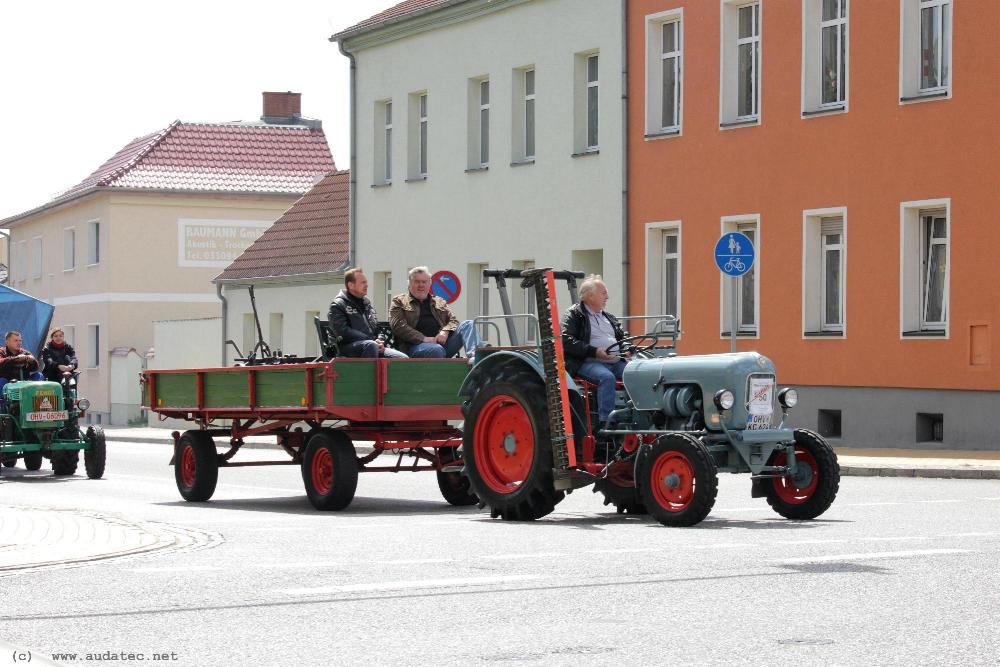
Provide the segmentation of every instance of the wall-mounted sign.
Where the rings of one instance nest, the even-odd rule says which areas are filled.
[[[178,267],[207,267],[224,268],[228,266],[252,244],[273,223],[269,221],[186,219],[178,219]]]

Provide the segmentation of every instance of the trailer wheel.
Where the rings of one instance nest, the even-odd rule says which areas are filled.
[[[592,489],[594,493],[600,492],[604,497],[604,505],[614,505],[618,514],[629,514],[636,515],[648,513],[635,485],[632,462],[627,461],[614,463],[608,468],[608,476],[597,481]]]
[[[673,433],[661,437],[643,453],[638,466],[638,480],[640,496],[649,511],[662,525],[680,527],[692,526],[702,521],[710,512],[717,496],[718,484],[716,466],[709,452],[698,439],[683,433]]]
[[[51,455],[51,462],[54,476],[69,476],[75,474],[78,466],[79,458],[79,450],[54,450]]]
[[[41,451],[32,451],[28,452],[23,452],[22,456],[26,469],[30,471],[36,471],[40,469],[43,461],[43,455]]]
[[[478,503],[479,499],[475,494],[470,491],[470,485],[468,477],[459,472],[447,472],[437,471],[437,483],[444,499],[453,506],[466,506]],[[459,459],[456,447],[443,447],[438,450],[441,461],[446,464],[454,462]]]
[[[218,454],[212,437],[203,431],[188,430],[183,433],[178,440],[175,458],[175,482],[182,497],[189,502],[203,502],[209,500],[214,493],[218,479]]]
[[[534,520],[549,514],[564,497],[564,492],[555,490],[553,476],[553,461],[544,389],[540,378],[532,372],[521,372],[513,377],[488,379],[471,401],[465,423],[463,449],[466,454],[466,468],[472,491],[486,504],[490,506],[492,516],[510,520]]]
[[[335,431],[323,430],[315,433],[308,439],[301,469],[306,492],[310,502],[316,509],[324,511],[345,509],[351,502],[355,494],[358,480],[358,464],[354,448],[349,438],[345,435]]]
[[[805,520],[813,519],[822,514],[831,506],[839,490],[840,470],[835,452],[822,436],[806,429],[796,429],[794,433],[795,443],[795,457],[800,471],[793,477],[774,478],[766,489],[767,502],[778,514],[788,519]],[[787,459],[784,452],[774,452],[770,465],[786,465]]]
[[[104,432],[102,427],[96,425],[88,427],[85,438],[90,448],[84,451],[84,459],[85,467],[88,478],[93,479],[100,479],[104,474],[106,462],[106,441]]]

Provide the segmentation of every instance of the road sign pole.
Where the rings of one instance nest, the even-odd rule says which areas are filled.
[[[735,353],[737,349],[738,307],[738,278],[734,276],[730,276],[731,292],[731,306],[730,310],[731,316],[730,330],[731,352]]]

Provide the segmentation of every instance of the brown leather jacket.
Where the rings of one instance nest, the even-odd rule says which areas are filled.
[[[420,314],[419,303],[417,299],[407,292],[393,298],[389,313],[389,322],[395,338],[396,348],[403,352],[408,352],[411,346],[423,342],[425,337],[422,333],[415,328]],[[443,331],[453,332],[457,329],[459,322],[444,300],[431,294],[429,295],[431,312]]]
[[[39,366],[37,359],[27,350],[23,348],[15,352],[9,350],[5,345],[0,348],[0,377],[10,380],[16,380],[21,379],[21,370],[23,369],[26,380],[28,374],[38,370]],[[26,359],[16,359],[16,355],[24,354],[29,357]]]

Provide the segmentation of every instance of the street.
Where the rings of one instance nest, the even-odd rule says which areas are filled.
[[[545,519],[530,524],[492,521],[485,510],[453,508],[443,503],[432,474],[362,474],[354,503],[344,512],[318,513],[307,503],[297,466],[222,469],[214,500],[200,505],[182,502],[175,487],[169,445],[110,443],[105,479],[53,478],[47,461],[38,473],[4,468],[0,495],[0,666],[25,651],[64,664],[270,665],[341,664],[931,664],[996,665],[1000,659],[1000,480],[844,477],[834,506],[816,521],[790,522],[775,515],[763,499],[751,499],[749,476],[722,476],[713,514],[695,529],[668,529],[645,517],[618,516],[587,489],[574,492]],[[236,460],[277,460],[277,451],[241,451]]]

